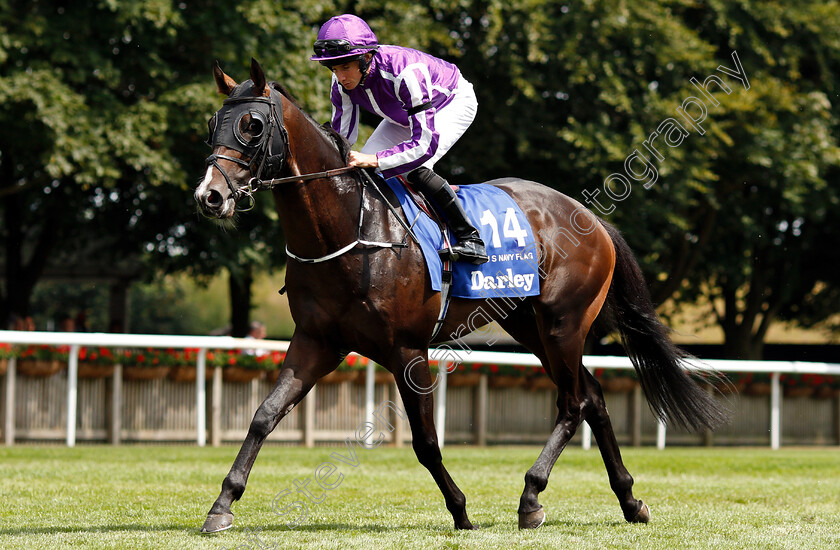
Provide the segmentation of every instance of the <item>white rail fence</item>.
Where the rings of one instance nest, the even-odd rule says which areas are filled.
[[[0,342],[12,344],[70,346],[67,377],[66,445],[71,447],[76,444],[79,351],[82,346],[130,348],[197,349],[195,392],[196,430],[195,440],[198,446],[207,445],[207,383],[205,371],[208,350],[223,350],[256,348],[273,351],[287,351],[289,343],[284,341],[241,339],[228,337],[186,336],[0,331]],[[840,376],[840,364],[810,362],[705,360],[701,363],[687,364],[689,368],[700,370],[710,367],[721,372],[769,373],[771,382],[770,409],[770,444],[773,449],[780,449],[782,438],[781,410],[783,398],[780,378],[782,374],[814,374]],[[466,351],[456,357],[464,364],[512,365],[539,368],[541,364],[534,355],[523,353],[480,351]],[[13,445],[15,440],[15,404],[16,360],[11,358],[5,378],[4,407],[5,414],[4,437],[5,445]],[[442,368],[435,387],[436,410],[436,423],[440,444],[445,440],[447,376],[446,370]],[[627,357],[600,356],[586,356],[583,361],[589,369],[616,369],[633,370]],[[375,404],[375,363],[368,362],[365,383],[365,418],[372,420]],[[211,423],[217,426],[221,413],[221,368],[215,368],[211,386]],[[666,443],[666,426],[660,422],[657,428],[656,446],[662,450]],[[591,432],[585,423],[582,432],[582,446],[587,449],[591,448]],[[116,392],[121,386],[121,370],[118,366],[114,375]],[[213,429],[211,444],[220,445],[219,430]],[[485,410],[479,412],[476,423],[486,422]],[[314,399],[308,397],[304,402],[306,407],[314,407]],[[304,442],[310,447],[313,443],[311,438],[304,436]],[[119,443],[119,428],[115,439],[112,443]],[[307,419],[314,414],[306,414]]]

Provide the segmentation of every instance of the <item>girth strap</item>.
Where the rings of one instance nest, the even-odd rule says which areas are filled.
[[[452,269],[452,262],[450,259],[442,260],[441,293],[441,304],[437,321],[436,321],[430,341],[434,340],[442,329],[448,310],[451,299],[451,290],[453,278]],[[444,229],[444,237],[447,247],[449,247],[449,242]]]

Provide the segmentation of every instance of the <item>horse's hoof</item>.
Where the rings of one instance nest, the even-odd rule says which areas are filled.
[[[649,509],[647,505],[640,501],[642,505],[639,511],[636,515],[631,521],[633,523],[648,523],[650,520],[650,513]]]
[[[233,524],[233,513],[222,513],[220,514],[212,513],[207,515],[207,519],[201,529],[200,533],[216,533],[231,528]]]
[[[545,511],[541,505],[540,508],[533,512],[526,513],[520,512],[519,515],[519,529],[535,529],[540,527],[545,522]]]

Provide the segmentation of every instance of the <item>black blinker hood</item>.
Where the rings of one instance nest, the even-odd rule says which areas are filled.
[[[278,93],[269,85],[269,96],[256,97],[252,95],[253,84],[251,80],[247,80],[236,87],[210,121],[208,144],[214,149],[221,146],[237,151],[250,161],[237,162],[249,168],[253,177],[260,178],[264,177],[268,178],[275,177],[284,166],[287,144],[287,136],[283,122],[282,103]],[[239,124],[242,118],[248,114],[263,123],[263,130],[260,135],[249,141],[240,133]]]

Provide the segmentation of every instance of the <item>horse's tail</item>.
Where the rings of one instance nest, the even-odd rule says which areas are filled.
[[[616,254],[616,263],[613,278],[607,300],[613,323],[620,333],[623,344],[639,377],[642,388],[651,408],[658,418],[695,430],[705,427],[714,428],[729,421],[729,412],[716,401],[713,396],[696,382],[681,363],[691,356],[675,345],[669,337],[669,329],[659,320],[641,270],[629,246],[616,228],[603,223],[613,242]]]

